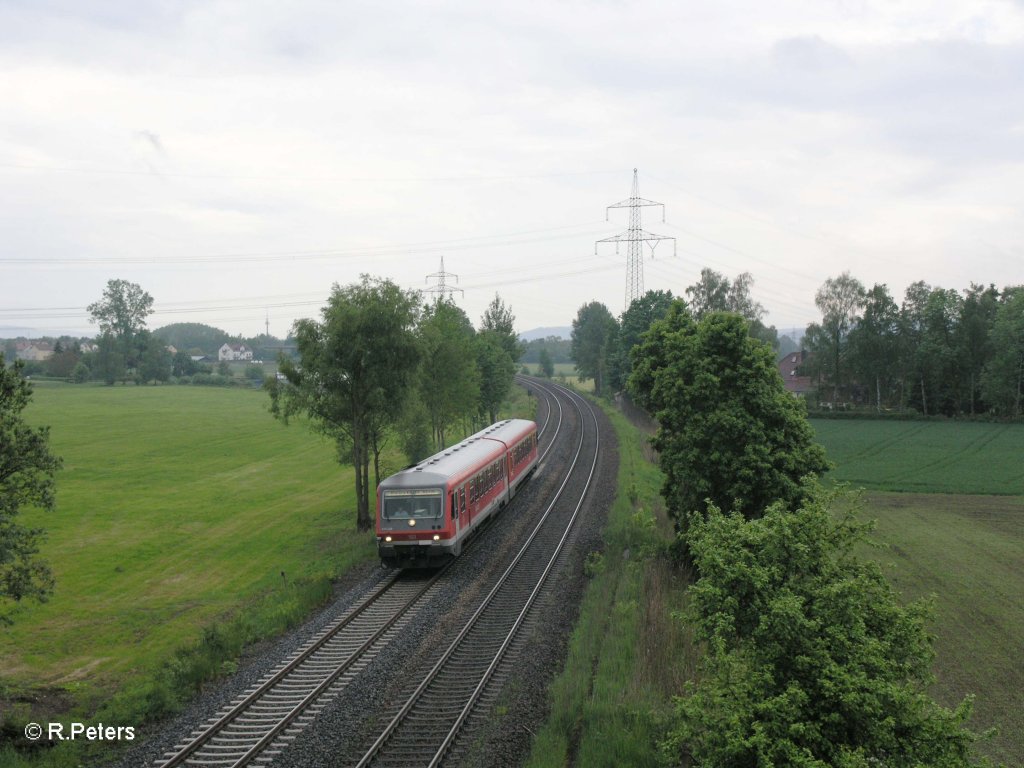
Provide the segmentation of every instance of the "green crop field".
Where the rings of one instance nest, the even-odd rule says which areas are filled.
[[[47,686],[89,697],[154,668],[178,647],[197,641],[205,624],[229,615],[254,598],[284,589],[297,579],[332,575],[351,563],[373,557],[372,535],[355,535],[351,472],[339,466],[333,446],[298,423],[287,428],[269,416],[266,393],[250,390],[189,387],[36,387],[28,419],[51,426],[51,449],[65,460],[58,478],[57,509],[49,514],[28,510],[23,520],[49,531],[42,553],[54,569],[58,588],[49,603],[28,606],[0,636],[0,670],[7,686]]]
[[[892,583],[908,599],[934,595],[936,616],[932,629],[936,636],[936,682],[931,693],[950,707],[970,693],[977,696],[973,726],[978,731],[996,725],[1001,733],[981,751],[1009,765],[1024,765],[1024,679],[1019,650],[1024,627],[1024,425],[926,421],[816,420],[811,422],[835,467],[828,477],[866,490],[864,516],[878,521],[874,538],[885,547],[864,552],[879,561]]]
[[[1024,497],[936,494],[868,493],[864,515],[878,521],[872,538],[886,547],[863,553],[878,560],[891,583],[908,599],[933,596],[937,616],[931,628],[936,637],[936,681],[931,692],[943,705],[954,706],[968,694],[977,695],[971,726],[978,732],[995,725],[1001,733],[981,751],[1009,765],[1024,765],[1024,667],[1019,656],[1024,627]]]
[[[837,465],[830,477],[872,490],[937,493],[1024,495],[1024,425],[929,421],[892,421],[811,419],[817,438],[826,448],[829,458]]]

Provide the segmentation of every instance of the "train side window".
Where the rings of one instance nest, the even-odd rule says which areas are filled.
[[[453,520],[457,519],[458,515],[458,499],[457,492],[453,492],[452,496],[451,507],[451,516]]]

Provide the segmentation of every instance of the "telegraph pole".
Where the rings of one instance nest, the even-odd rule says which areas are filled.
[[[654,234],[643,230],[641,224],[641,207],[661,206],[663,210],[663,223],[665,219],[665,209],[664,204],[641,198],[639,194],[637,169],[634,168],[631,194],[629,198],[606,208],[606,220],[609,220],[609,211],[613,208],[630,208],[628,231],[618,235],[600,240],[595,242],[595,256],[598,244],[606,242],[616,242],[616,253],[619,254],[619,242],[627,242],[627,266],[625,300],[625,308],[628,309],[633,300],[639,298],[644,294],[643,263],[642,259],[643,253],[642,243],[646,241],[651,242],[651,258],[659,240],[672,240],[675,254],[675,242],[676,238]]]
[[[464,290],[452,287],[447,284],[447,278],[454,277],[457,284],[458,282],[458,275],[446,272],[444,266],[444,260],[442,255],[440,262],[440,268],[438,272],[426,276],[425,282],[429,284],[429,282],[432,278],[438,280],[437,284],[424,289],[424,293],[431,293],[437,295],[439,299],[443,300],[448,298],[457,291],[464,295]]]

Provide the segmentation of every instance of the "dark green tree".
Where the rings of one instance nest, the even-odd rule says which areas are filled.
[[[176,377],[190,376],[198,372],[199,368],[197,364],[189,353],[185,351],[179,350],[174,356],[172,362],[172,374]]]
[[[897,368],[899,349],[899,310],[885,285],[876,284],[865,296],[862,317],[849,335],[850,367],[858,378],[866,385],[870,385],[877,410],[881,411],[883,400],[883,392],[888,395],[891,382]]]
[[[932,288],[923,281],[917,281],[907,287],[900,310],[900,333],[901,407],[916,406],[927,414],[926,380],[919,351],[922,345],[926,328],[926,307]]]
[[[993,351],[990,335],[993,329],[999,305],[999,293],[993,284],[986,287],[972,283],[969,289],[965,291],[957,329],[956,348],[964,378],[963,387],[966,392],[966,403],[961,403],[961,410],[965,410],[971,414],[975,414],[979,407],[982,373],[992,357]]]
[[[922,401],[922,412],[952,416],[959,412],[960,392],[964,362],[959,356],[958,343],[958,324],[962,309],[962,298],[956,290],[935,288],[929,294],[925,306],[923,331],[920,344],[916,351],[918,366],[928,398]]]
[[[712,313],[696,324],[683,304],[677,301],[663,320],[655,322],[634,354],[634,371],[629,387],[637,402],[660,422],[653,442],[665,477],[663,495],[680,531],[687,530],[691,517],[702,517],[709,503],[742,513],[747,518],[759,517],[770,504],[780,500],[793,507],[804,499],[803,477],[829,469],[823,449],[815,443],[802,403],[785,391],[771,347],[750,337],[746,321],[734,313]]]
[[[572,358],[581,379],[593,379],[597,396],[604,393],[609,367],[609,353],[614,344],[614,339],[618,331],[617,322],[605,305],[599,302],[591,302],[581,307],[572,323]]]
[[[611,387],[616,391],[624,389],[632,371],[631,350],[640,343],[642,335],[649,329],[653,322],[665,316],[674,299],[671,291],[651,290],[633,301],[620,318],[617,349],[617,353],[611,361],[610,380]]]
[[[94,376],[108,385],[112,385],[117,381],[124,378],[126,374],[126,356],[121,345],[111,332],[105,332],[97,340],[98,349],[95,354],[95,364],[93,368]]]
[[[43,529],[26,527],[18,522],[18,515],[23,507],[35,507],[50,511],[54,506],[54,477],[62,461],[50,453],[48,427],[30,427],[25,421],[23,412],[31,400],[31,387],[22,375],[23,364],[18,360],[9,368],[0,354],[0,624],[10,622],[12,613],[20,602],[27,599],[45,601],[54,588],[54,579],[49,566],[39,558],[39,544],[44,534]]]
[[[419,311],[419,294],[401,290],[396,284],[364,275],[361,282],[344,287],[334,286],[320,322],[305,318],[295,323],[294,332],[299,361],[281,356],[280,371],[286,380],[267,379],[265,385],[270,394],[272,414],[287,421],[293,414],[308,414],[315,429],[337,441],[340,459],[351,460],[356,474],[357,528],[364,531],[371,527],[369,466],[373,455],[373,440],[386,426],[397,421],[419,365],[421,351],[415,332]]]
[[[100,301],[87,306],[91,321],[99,324],[101,334],[110,334],[117,342],[119,348],[125,358],[124,367],[129,370],[136,368],[138,356],[134,342],[136,335],[145,328],[147,316],[153,313],[153,298],[137,284],[123,280],[109,280]]]
[[[546,347],[541,347],[539,354],[539,366],[541,375],[547,378],[552,378],[554,375],[554,364],[550,355]]]
[[[162,339],[143,329],[136,335],[135,342],[138,362],[137,371],[137,379],[138,383],[159,382],[165,382],[169,380],[172,372],[172,357]]]
[[[65,346],[58,342],[54,349],[54,353],[46,362],[47,371],[51,376],[63,378],[69,378],[76,365],[81,361],[81,352],[77,344]]]
[[[992,356],[985,369],[982,379],[982,391],[985,399],[1002,415],[1020,416],[1024,407],[1024,285],[1004,289],[991,334]]]
[[[931,607],[919,601],[904,608],[874,562],[860,561],[854,551],[867,530],[850,511],[840,514],[832,509],[832,496],[811,488],[795,512],[782,503],[770,506],[763,518],[749,522],[737,514],[725,515],[712,505],[706,520],[696,520],[687,537],[700,578],[691,590],[691,623],[707,650],[699,679],[677,703],[677,721],[664,747],[674,764],[717,766],[774,766],[866,768],[962,767],[971,766],[970,747],[977,737],[962,726],[970,713],[969,699],[952,712],[938,705],[922,692],[931,681],[932,646],[925,624]]]

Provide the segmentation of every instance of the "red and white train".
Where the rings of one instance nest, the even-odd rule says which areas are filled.
[[[377,492],[376,532],[380,559],[387,566],[417,568],[438,566],[459,555],[466,541],[482,523],[506,504],[536,467],[538,460],[537,427],[532,420],[513,419],[499,422],[473,435],[462,442],[391,476],[380,483]]]

